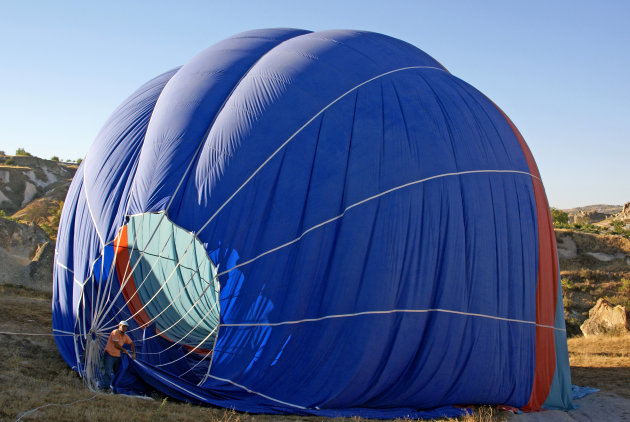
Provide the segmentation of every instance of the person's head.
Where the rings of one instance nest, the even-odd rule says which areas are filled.
[[[119,331],[123,333],[123,335],[126,331],[128,327],[128,325],[127,321],[123,320],[124,321],[120,321],[118,327]]]

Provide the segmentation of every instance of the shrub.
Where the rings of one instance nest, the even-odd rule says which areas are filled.
[[[581,231],[591,233],[599,234],[602,232],[602,228],[598,226],[596,226],[592,224],[584,224]]]
[[[615,306],[620,305],[626,307],[626,310],[628,310],[630,306],[630,299],[623,295],[602,295],[605,300],[609,302],[612,306]]]
[[[567,290],[573,290],[577,287],[576,286],[573,280],[562,278],[561,281],[561,285]]]
[[[10,159],[6,160],[4,164],[8,165],[12,165],[15,164],[15,160],[12,158],[8,158]]]
[[[568,224],[568,214],[565,212],[561,210],[554,208],[550,208],[552,219],[554,226],[556,226],[559,224]]]
[[[58,156],[52,156],[51,159],[51,161],[54,161],[59,162],[60,161]]]
[[[31,154],[27,152],[24,148],[18,148],[16,151],[15,155],[18,156],[32,156]]]

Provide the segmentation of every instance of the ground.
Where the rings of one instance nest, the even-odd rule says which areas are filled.
[[[68,420],[113,421],[111,415],[131,415],[129,419],[136,421],[158,421],[162,420],[231,422],[242,421],[321,421],[318,417],[252,415],[226,410],[180,403],[158,396],[148,399],[90,392],[76,373],[69,368],[59,355],[52,336],[25,336],[10,334],[0,334],[0,395],[0,421],[31,420]],[[478,408],[476,415],[459,419],[468,422],[515,420],[536,421],[630,420],[630,334],[622,337],[574,338],[569,340],[570,359],[574,384],[591,386],[603,390],[577,402],[581,408],[571,412],[543,412],[535,414],[514,416],[487,406]],[[51,332],[51,295],[14,286],[0,286],[0,333],[40,333],[47,334]],[[340,419],[329,420],[359,422],[360,418]]]

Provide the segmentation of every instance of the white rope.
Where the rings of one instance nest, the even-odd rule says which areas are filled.
[[[30,336],[60,336],[58,337],[70,336],[74,337],[73,333],[62,334],[48,333],[28,333],[12,332],[8,332],[0,331],[0,334],[9,335]]]
[[[184,376],[190,372],[198,366],[210,356],[212,355],[214,351],[214,346],[213,349],[204,354],[204,356],[194,365],[184,372],[179,375],[179,377],[183,377]],[[206,376],[204,376],[198,384],[197,382],[197,386],[200,386],[206,378]]]
[[[92,277],[94,264],[103,256],[104,247],[100,254],[96,257],[89,267],[88,277],[81,283],[74,275],[73,280],[73,289],[75,284],[79,284],[80,292],[78,303],[78,308],[74,322],[75,329],[78,328],[78,332],[75,336],[74,346],[75,350],[75,357],[77,364],[77,371],[83,376],[85,376],[85,368],[81,369],[80,365],[81,361],[81,357],[79,351],[79,342],[81,343],[81,347],[84,351],[86,344],[83,343],[83,338],[87,339],[87,335],[88,331],[86,326],[85,309],[86,309],[85,302],[85,286]]]
[[[100,394],[96,394],[91,397],[87,399],[82,399],[78,400],[68,403],[63,404],[57,403],[49,403],[27,411],[20,414],[18,418],[14,421],[16,422],[20,421],[23,417],[31,414],[41,409],[52,406],[56,406],[65,407],[73,405],[82,402],[89,401],[97,397]]]
[[[134,271],[140,263],[143,256],[148,246],[151,242],[155,235],[161,223],[165,217],[165,213],[160,213],[161,215],[160,220],[159,220],[155,230],[152,233],[145,247],[141,253],[132,269],[130,271],[128,276],[124,280],[119,289],[116,299],[117,299],[124,289],[124,288],[132,276]],[[111,303],[107,311],[102,314],[103,315],[107,314],[111,309],[116,301],[114,299]],[[114,320],[113,319],[109,319],[108,323]],[[136,316],[137,314],[132,315],[132,318]]]
[[[108,300],[103,302],[102,306],[97,307],[97,310],[92,320],[92,326],[94,330],[99,327],[105,314],[111,309],[123,290],[126,283],[122,283],[119,287],[119,289],[113,300],[108,293]],[[122,231],[124,226],[121,226],[118,230],[116,236],[111,242],[114,249],[114,255],[112,258],[112,262],[105,287],[111,294],[111,287],[114,277],[114,272],[116,265],[118,254],[118,247],[120,244],[119,236]],[[127,271],[129,262],[126,264],[125,271],[125,276]],[[118,239],[118,244],[116,244],[116,239]]]
[[[170,330],[181,322],[195,307],[200,301],[209,287],[213,286],[214,283],[209,283],[200,294],[196,300],[188,309],[185,314],[181,315],[179,319],[174,323],[172,325],[161,331],[161,333],[165,333]],[[161,310],[157,315],[153,316],[151,320],[154,321],[163,313],[174,304],[175,300],[185,291],[187,286],[190,282],[195,273],[191,277],[185,285],[180,291],[177,296],[172,299],[168,306]],[[218,305],[219,301],[217,300],[210,308],[203,317],[184,337],[193,332],[196,327],[202,323],[205,319],[214,309]],[[155,335],[145,339],[148,340],[154,338],[160,334]],[[135,329],[139,329],[139,327]]]
[[[327,224],[343,217],[351,209],[367,202],[378,198],[398,190],[434,179],[450,176],[457,176],[466,174],[487,173],[509,173],[524,174],[531,177],[535,177],[528,173],[520,171],[510,170],[475,170],[460,172],[441,174],[407,183],[390,189],[357,202],[349,206],[340,214],[334,217],[312,227],[303,232],[300,236],[293,240],[263,253],[249,260],[235,266],[225,271],[218,273],[216,277],[227,274],[235,269],[249,264],[262,257],[299,241],[308,233]],[[176,323],[168,327],[169,330],[185,317],[199,302],[202,296],[204,296],[210,284],[209,284],[190,308]],[[157,294],[166,284],[174,273],[174,270],[169,277],[163,284],[156,294],[141,308],[143,309]],[[176,267],[183,261],[181,258]],[[192,280],[193,274],[186,285]],[[162,314],[166,310],[163,310],[158,316]],[[180,295],[183,291],[184,290],[180,290]],[[155,320],[156,316],[151,320]],[[198,347],[203,343],[199,343]],[[191,330],[186,335],[190,334]],[[171,303],[167,308],[173,304]],[[225,326],[230,325],[221,324]]]
[[[93,223],[94,228],[101,243],[101,245],[105,246],[105,243],[102,236],[99,231],[97,225],[94,215],[91,208],[88,196],[87,188],[85,182],[85,170],[86,166],[84,164],[83,169],[82,187],[85,195],[85,200],[88,207],[89,214]],[[86,159],[88,158],[86,155]]]
[[[327,109],[349,93],[374,80],[396,72],[409,69],[430,68],[426,66],[415,66],[397,69],[376,76],[356,86],[343,94],[325,107],[308,121],[278,148],[241,186],[215,213],[202,227],[198,233],[202,231],[218,213],[258,172],[268,162],[287,144],[300,132],[308,125]],[[134,267],[121,285],[120,289],[116,296],[116,300],[124,288],[122,286],[127,283],[159,228],[183,182],[199,152],[209,136],[212,126],[214,122],[225,106],[229,97],[228,95],[224,101],[211,122],[202,141],[197,147],[175,190],[172,194],[170,200],[150,238],[143,250]],[[96,320],[96,327],[100,326],[102,316],[108,313],[115,301],[111,301],[108,311],[104,313],[100,305],[100,296],[101,288],[97,293],[97,314],[92,308],[92,321]],[[98,236],[104,249],[105,245],[103,239],[96,226],[95,220],[90,205],[85,184],[85,166],[84,169],[83,187],[86,195],[86,202]],[[149,301],[143,305],[141,309],[132,315],[133,318],[150,303],[162,289],[166,285],[166,281]],[[194,239],[194,236],[190,243],[187,247],[182,257],[175,267],[177,270]],[[110,286],[109,276],[105,287]],[[247,75],[248,71],[242,76],[241,80]],[[238,83],[233,88],[232,92],[239,85]],[[167,277],[167,281],[171,278],[172,274]],[[93,299],[89,302],[93,305]],[[132,201],[130,197],[128,204]]]
[[[124,279],[113,301],[111,299],[111,285],[113,278],[113,269],[111,269],[105,286],[107,290],[107,300],[104,298],[105,293],[103,289],[102,303],[101,300],[101,288],[97,291],[96,307],[92,307],[92,329],[96,331],[104,329],[101,325],[102,321],[114,305],[116,300],[120,295],[133,274],[135,269],[148,249],[165,217],[176,196],[198,155],[202,147],[206,143],[210,133],[212,125],[225,106],[228,96],[214,117],[204,137],[197,147],[175,190],[172,194],[170,200],[162,214],[158,223],[132,269],[128,272],[131,262],[131,258],[126,265]],[[313,121],[334,104],[352,92],[364,85],[375,80],[396,72],[413,69],[420,69],[425,68],[429,69],[444,70],[426,66],[411,66],[390,71],[374,77],[352,88],[327,105],[303,125],[271,154],[219,208],[215,212],[201,227],[196,234],[192,234],[191,242],[187,246],[173,270],[152,297],[137,311],[132,316],[132,318],[147,307],[162,290],[177,270],[182,264],[184,258],[189,251],[190,245],[194,243],[194,240],[235,196],[255,177],[258,172],[292,140],[305,128]],[[306,230],[299,237],[270,250],[262,253],[255,257],[247,261],[241,263],[227,270],[217,274],[213,279],[256,261],[264,256],[297,242],[308,233],[318,228],[337,220],[341,218],[351,209],[364,203],[400,189],[440,177],[472,173],[502,172],[511,173],[523,173],[537,179],[537,177],[525,172],[506,170],[480,170],[446,174],[434,176],[408,183],[378,194],[351,205],[338,215]],[[169,330],[176,325],[198,305],[212,283],[209,283],[186,313],[174,324],[167,328],[164,332]],[[87,205],[97,234],[104,248],[105,246],[102,237],[97,228],[84,184]],[[180,342],[196,329],[218,303],[218,300],[197,324],[188,333],[169,348]],[[220,325],[217,325],[206,337],[199,345],[203,344],[216,330],[220,329]],[[195,275],[201,269],[199,264],[196,270],[185,285],[185,287],[189,284]],[[140,286],[142,286],[155,267],[155,263],[151,267],[149,272]],[[103,325],[109,324],[124,308],[119,308],[115,316]],[[513,320],[497,317],[469,314],[471,315],[497,319]],[[435,311],[459,313],[455,311],[439,310],[423,310],[424,312]],[[282,402],[263,395],[259,393],[252,392],[287,405],[292,404]],[[294,321],[286,321],[276,324],[279,325],[293,323],[299,323]],[[86,339],[89,335],[84,325],[83,336]],[[98,344],[98,338],[87,342],[90,344]],[[138,231],[136,231],[136,236],[133,243],[133,250],[135,248]],[[162,310],[157,316],[150,319],[153,321],[166,310]],[[205,377],[209,376],[210,367],[212,363],[212,359]],[[515,322],[533,323],[530,321],[526,321],[512,320]],[[115,254],[112,264],[112,268],[115,266],[116,258]],[[182,359],[192,353],[192,351],[176,360]],[[157,260],[161,259],[162,249],[159,254]],[[232,324],[221,324],[225,326],[236,326]],[[93,294],[90,303],[94,305]],[[134,293],[134,297],[140,288],[139,286]],[[85,283],[82,284],[82,297]],[[322,319],[342,316],[329,316]],[[177,297],[185,290],[182,288]],[[131,195],[127,205],[131,204]],[[168,245],[169,241],[166,241],[164,248]],[[104,267],[104,259],[100,266]],[[311,320],[302,320],[299,322],[306,322]],[[555,328],[553,327],[539,325],[543,327]],[[242,388],[246,388],[234,383],[236,385]],[[228,379],[223,381],[231,382]],[[84,171],[84,181],[85,179],[85,169]],[[105,308],[109,302],[109,307]],[[94,282],[91,287],[94,288]],[[83,323],[85,325],[85,316]],[[402,310],[394,310],[397,312]],[[237,84],[233,89],[239,85]],[[85,305],[83,308],[85,312]]]
[[[309,228],[296,238],[281,245],[264,252],[253,258],[236,265],[218,274],[220,276],[227,274],[236,269],[249,264],[261,258],[266,255],[274,252],[291,245],[299,241],[307,234],[314,230],[344,217],[349,210],[365,203],[401,189],[436,179],[451,176],[457,176],[466,174],[487,173],[509,173],[522,174],[535,177],[529,173],[521,171],[511,170],[474,170],[467,171],[448,173],[432,176],[414,181],[395,187],[362,200],[348,206],[338,215]]]
[[[198,346],[190,350],[185,354],[176,359],[171,361],[164,364],[157,364],[154,366],[158,367],[167,366],[172,364],[184,358],[185,358],[196,350],[199,345],[201,345],[208,339],[216,332],[217,327],[214,328],[214,329],[210,331],[206,337],[198,344]]]
[[[96,301],[91,303],[92,305],[90,315],[91,325],[94,326],[96,314],[100,307],[101,295],[101,291],[103,298],[103,302],[105,302],[105,290],[107,287],[107,282],[104,283],[105,285],[100,281],[97,286]],[[101,251],[100,268],[100,278],[102,278],[103,274],[105,258],[105,246],[103,246]],[[96,283],[94,278],[92,278],[92,282],[91,284],[93,293]],[[93,273],[93,266],[90,271]],[[92,293],[92,298],[94,297]],[[109,273],[108,276],[109,279]]]
[[[216,340],[215,342],[215,346],[211,352],[210,351],[211,358],[207,368],[206,373],[204,377],[200,382],[200,384],[206,380],[209,377],[211,368],[213,364],[215,354],[214,352],[216,349]],[[221,326],[220,323],[217,327],[217,335],[216,339],[218,340],[219,338],[219,334],[221,330]]]
[[[202,402],[207,402],[207,398],[200,396],[178,384],[174,383],[174,382],[167,378],[162,377],[159,373],[153,371],[153,375],[165,382],[169,384],[175,388],[179,390],[183,390],[191,396],[196,398]],[[140,366],[148,369],[148,367],[140,361],[136,360],[135,362]]]
[[[68,271],[73,274],[74,274],[74,271],[69,268],[61,263],[58,259],[56,262],[57,266],[58,266]]]
[[[158,334],[145,338],[144,341],[152,339],[161,335],[169,331],[181,322],[195,307],[211,286],[215,287],[215,297],[218,292],[216,289],[217,284],[215,275],[210,283],[206,286],[192,306],[174,323],[165,329]],[[218,299],[197,323],[197,324],[190,329],[187,333],[178,340],[174,342],[168,347],[159,352],[150,352],[138,353],[144,355],[160,355],[175,346],[181,342],[200,325],[215,308],[219,304]],[[160,313],[152,317],[151,321],[155,321],[158,317],[174,304],[175,300],[185,291],[188,284],[189,284],[196,272],[194,272],[188,281],[178,294]],[[200,347],[208,337],[207,337],[194,348]],[[140,327],[128,331],[131,332],[142,327]],[[102,330],[108,329],[105,326]],[[216,322],[218,326],[218,319]]]
[[[125,273],[123,276],[123,281],[120,285],[119,290],[107,309],[101,313],[101,317],[99,320],[99,326],[106,326],[115,320],[122,310],[121,308],[106,322],[101,321],[104,316],[109,313],[115,302],[122,293],[129,281],[132,277],[135,270],[146,250],[146,247],[141,254],[133,268],[127,273],[129,265],[126,265]],[[136,296],[148,278],[153,273],[153,269],[157,264],[161,257],[162,252],[166,249],[172,237],[173,233],[172,232],[166,240],[164,245],[160,251],[158,257],[151,267],[150,270],[139,285],[137,285],[134,292],[126,301],[127,304]],[[130,254],[128,263],[130,265],[131,259],[131,254]],[[134,318],[135,314],[130,317]],[[136,234],[139,232],[137,229]]]
[[[176,265],[167,278],[161,285],[160,287],[146,303],[144,303],[142,307],[132,315],[132,318],[145,309],[165,287],[177,270],[190,249],[190,246],[194,244],[196,237],[194,234],[190,233],[191,239]],[[216,277],[212,278],[213,283],[209,283],[186,314],[187,315],[200,301],[200,300],[205,294],[208,288],[216,283]],[[191,277],[177,296],[181,295],[199,269],[199,265],[197,270],[192,273]],[[212,262],[207,255],[207,252],[204,249],[208,262]],[[153,266],[143,282],[147,279],[149,274],[153,271]],[[140,290],[139,286],[134,293],[134,295]],[[143,250],[143,255],[146,251],[146,246]],[[167,308],[172,306],[173,302],[171,302]],[[140,327],[130,330],[130,332],[140,328]],[[139,264],[139,259],[134,268]],[[157,316],[151,319],[153,322]],[[159,315],[160,315],[166,310],[164,309]],[[173,224],[173,231],[175,229]],[[169,243],[167,242],[164,247]],[[173,327],[173,324],[169,329]],[[168,240],[172,237],[171,235]]]
[[[57,329],[53,328],[53,332],[56,332],[64,334],[69,334],[73,336],[75,335],[75,333],[59,329]]]
[[[142,307],[130,316],[133,318],[145,309],[157,296],[164,288],[167,284],[170,279],[176,272],[179,266],[183,260],[189,248],[192,243],[192,240],[188,245],[182,256],[175,267],[171,272],[167,278],[161,285],[150,299],[145,303],[144,303]],[[140,259],[137,260],[136,267],[140,263]],[[146,247],[143,251],[143,255],[146,249]]]
[[[114,278],[114,272],[116,265],[118,254],[118,248],[120,244],[120,238],[118,244],[114,244],[114,253],[110,267],[106,283],[104,288],[108,293],[107,301],[103,301],[102,304],[96,307],[96,313],[92,317],[92,327],[96,329],[101,321],[101,315],[103,315],[104,308],[110,303],[110,306],[108,310],[111,309],[111,304],[117,300],[122,289],[119,290],[113,300],[111,300],[111,288]],[[119,227],[117,234],[112,241],[113,244],[117,238],[118,239],[122,231],[123,227]],[[125,276],[129,267],[130,261],[127,261],[125,269]],[[137,237],[137,233],[136,231],[133,242],[135,242]],[[141,219],[144,220],[144,214]]]
[[[209,377],[217,380],[229,383],[246,391],[249,393],[258,395],[267,399],[287,406],[304,410],[309,408],[297,405],[287,402],[279,400],[259,392],[250,389],[242,385],[228,379],[218,377],[213,375],[209,375]]]
[[[89,333],[86,341],[86,345],[84,349],[85,367],[85,375],[84,379],[86,382],[90,391],[98,391],[99,386],[99,382],[102,378],[102,374],[100,368],[100,364],[103,357],[103,346],[101,345],[100,336]],[[107,388],[110,386],[105,386],[103,387]]]
[[[172,325],[161,331],[162,334],[168,332],[174,327],[190,313],[200,301],[210,286],[215,286],[215,296],[217,293],[216,287],[217,281],[214,276],[192,306]],[[214,309],[218,304],[218,300],[213,305],[191,330],[190,330],[181,338],[162,351],[153,354],[161,354],[178,344],[198,327]],[[198,272],[201,266],[198,266],[178,294],[168,306],[163,309],[159,314],[152,317],[150,321],[155,321],[158,317],[174,304],[176,299],[183,293],[194,277]],[[166,285],[171,278],[175,273],[174,269],[167,279],[149,301],[143,305],[141,309],[132,316],[136,315],[148,305]],[[140,286],[138,286],[134,295],[139,291],[158,261],[158,259],[151,268],[151,271],[147,275]],[[194,236],[192,240],[188,245],[187,249],[175,268],[176,269],[180,266],[184,256],[188,253],[188,249],[194,240]],[[173,231],[167,240],[165,244],[160,252],[159,257],[169,243],[173,235]],[[212,334],[212,332],[198,344],[197,347],[201,346]],[[106,331],[109,327],[100,327],[99,332]],[[152,339],[160,334],[156,334],[144,340]],[[129,330],[130,333],[142,327]],[[208,263],[212,263],[209,258],[206,253]],[[143,251],[146,253],[146,247]]]
[[[284,321],[272,323],[224,323],[220,326],[229,327],[269,327],[299,324],[311,322],[316,322],[329,319],[353,317],[367,315],[384,315],[398,313],[428,313],[435,312],[477,317],[503,321],[534,325],[543,328],[548,328],[560,331],[566,331],[565,329],[543,324],[539,324],[533,321],[502,317],[485,314],[474,313],[436,308],[431,308],[427,309],[395,309],[380,311],[367,311],[354,313],[329,315],[323,317]]]
[[[249,260],[239,264],[225,271],[218,273],[216,277],[227,274],[235,269],[249,264],[262,257],[299,241],[308,233],[329,223],[344,217],[349,210],[365,203],[401,189],[439,178],[469,174],[488,173],[502,173],[523,174],[532,177],[536,177],[529,173],[520,171],[510,170],[474,170],[441,174],[421,179],[398,186],[359,201],[349,206],[340,214],[334,217],[312,227],[303,232],[300,236],[293,240],[263,253]],[[184,316],[181,317],[176,323],[171,325],[168,329],[172,328],[188,314],[199,302],[202,296],[204,296],[207,290],[210,285],[208,285],[200,295]],[[152,298],[142,308],[146,307],[168,282],[174,273],[174,270],[168,278]],[[176,267],[182,263],[183,255]],[[184,256],[187,252],[190,244],[190,242],[184,254]],[[187,284],[188,284],[194,275],[193,273]],[[230,325],[221,324],[225,326]],[[164,312],[164,309],[160,314]]]
[[[296,131],[275,150],[243,183],[215,212],[196,232],[198,234],[202,232],[205,228],[236,195],[253,179],[260,170],[292,140],[304,129],[312,122],[329,108],[343,98],[361,87],[375,80],[400,71],[415,69],[433,69],[443,71],[445,70],[427,66],[410,66],[392,70],[373,77],[355,86],[344,93],[328,104],[313,116]]]
[[[226,96],[215,114],[198,146],[197,147],[186,169],[180,179],[176,188],[172,194],[168,204],[163,212],[163,215],[167,215],[171,205],[188,173],[202,148],[207,142],[212,128],[216,120],[223,110],[227,102],[231,97],[235,89],[239,86],[243,79],[247,76],[249,72],[258,62],[264,55],[263,55],[254,62],[234,85],[227,96]],[[132,196],[135,191],[134,189],[135,185],[135,178],[138,173],[134,173],[134,179],[132,184],[132,188],[126,209],[127,210],[132,200]],[[154,233],[158,230],[163,220],[161,218],[154,231]],[[143,249],[146,250],[151,242],[153,234]],[[143,252],[139,259],[141,258],[144,252]]]

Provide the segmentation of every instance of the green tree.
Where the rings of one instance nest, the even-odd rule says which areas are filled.
[[[551,208],[551,214],[554,226],[555,225],[569,224],[568,223],[568,214],[565,212],[561,210],[555,208]]]
[[[59,162],[59,157],[57,156],[52,156],[51,159],[51,161]]]
[[[76,165],[80,165],[83,160],[84,159],[81,158],[77,159],[76,163],[78,164]]]
[[[18,148],[16,151],[15,155],[18,156],[32,156],[31,154],[27,152],[24,148]]]

